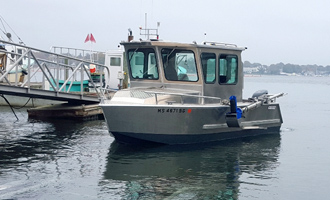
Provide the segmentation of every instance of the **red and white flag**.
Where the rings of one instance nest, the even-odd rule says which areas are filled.
[[[90,34],[88,34],[85,40],[85,43],[89,41],[90,41]]]
[[[96,41],[93,35],[91,34],[93,33],[89,34],[88,34],[85,40],[85,43],[89,41],[96,43]]]
[[[96,41],[91,32],[90,37],[90,41],[96,43]]]

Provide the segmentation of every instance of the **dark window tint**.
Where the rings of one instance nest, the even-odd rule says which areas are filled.
[[[216,79],[216,55],[213,53],[203,53],[201,54],[201,58],[203,73],[205,83],[214,83]]]
[[[221,54],[219,58],[219,83],[222,84],[235,84],[237,83],[238,73],[238,59],[236,55],[229,55]]]

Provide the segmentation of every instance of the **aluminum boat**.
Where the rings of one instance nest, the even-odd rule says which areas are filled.
[[[242,99],[243,83],[243,67],[241,54],[246,48],[231,44],[211,42],[195,43],[188,44],[162,41],[158,40],[134,41],[121,42],[125,48],[130,84],[130,88],[117,91],[111,100],[105,100],[100,104],[110,133],[118,142],[131,143],[141,143],[148,142],[166,144],[186,144],[218,141],[220,140],[274,133],[278,134],[283,121],[279,105],[275,100],[285,94],[281,93],[270,95],[267,90],[260,90],[254,93],[252,97],[247,99]]]

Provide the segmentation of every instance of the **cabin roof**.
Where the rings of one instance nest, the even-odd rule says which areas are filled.
[[[248,48],[245,47],[238,47],[237,45],[233,44],[224,43],[212,42],[204,42],[201,44],[197,44],[196,42],[192,43],[185,43],[173,42],[158,40],[143,40],[141,41],[135,41],[125,42],[121,42],[121,45],[128,46],[160,46],[177,47],[196,48],[203,48],[214,49],[231,50],[242,51]]]

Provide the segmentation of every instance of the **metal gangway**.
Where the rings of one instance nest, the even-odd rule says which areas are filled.
[[[103,98],[108,98],[107,85],[103,84],[106,76],[110,77],[110,72],[108,67],[103,64],[86,59],[84,55],[74,55],[69,52],[65,52],[58,53],[50,52],[2,40],[0,40],[0,95],[9,95],[54,100],[61,101],[65,101],[71,104],[92,104],[99,103]],[[98,74],[98,80],[91,76]]]

